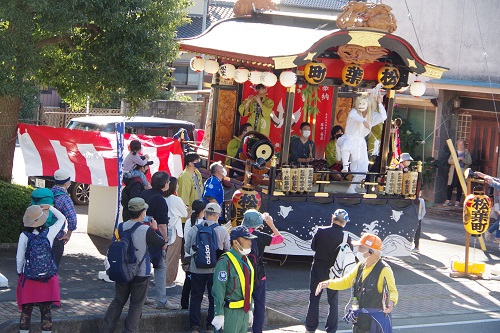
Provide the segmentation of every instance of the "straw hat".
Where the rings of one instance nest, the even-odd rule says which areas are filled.
[[[42,210],[42,208],[38,205],[32,205],[27,208],[23,217],[23,223],[25,227],[31,227],[35,228],[41,226],[45,223],[47,219],[49,214],[49,210]]]

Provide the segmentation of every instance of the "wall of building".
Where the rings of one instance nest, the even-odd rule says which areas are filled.
[[[425,0],[413,1],[387,0],[382,3],[392,7],[397,20],[398,27],[395,34],[402,37],[411,43],[417,52],[425,61],[450,68],[450,70],[444,74],[443,78],[479,81],[488,81],[488,73],[493,82],[500,83],[500,44],[497,39],[500,34],[500,25],[497,24],[500,11],[500,1],[496,0],[471,1],[465,0]],[[406,4],[407,4],[414,22],[415,32],[409,18]],[[483,55],[486,51],[487,65]]]

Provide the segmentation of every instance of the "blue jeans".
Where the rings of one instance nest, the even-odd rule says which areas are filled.
[[[254,303],[254,307],[253,316],[254,316],[252,328],[253,333],[262,333],[265,317],[266,292],[266,280],[261,280],[259,284],[255,284],[254,289],[252,294]]]
[[[190,326],[200,326],[201,318],[201,305],[206,286],[208,293],[209,305],[207,319],[207,325],[211,325],[211,323],[214,317],[214,300],[211,292],[213,283],[213,273],[207,274],[201,274],[191,273],[191,294],[189,312]]]
[[[163,255],[163,257],[158,267],[154,269],[154,277],[155,283],[156,299],[158,303],[158,304],[167,302],[166,293],[166,255],[165,251],[162,251]]]
[[[500,228],[499,230],[500,223],[500,219],[499,219],[488,228],[488,232],[491,232],[489,233],[494,234],[495,238],[500,238]]]
[[[322,281],[329,279],[329,267],[320,267],[313,265],[311,269],[310,286],[310,293],[308,309],[305,324],[306,331],[314,331],[318,328],[319,320],[319,303],[321,298],[322,292],[317,296],[315,296],[316,286]],[[338,291],[329,289],[327,289],[327,294],[329,306],[329,311],[325,327],[326,332],[336,332],[338,324]]]

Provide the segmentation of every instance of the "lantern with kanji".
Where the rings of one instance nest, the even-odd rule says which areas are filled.
[[[235,191],[232,198],[231,224],[233,228],[241,224],[243,220],[244,214],[248,209],[254,209],[259,210],[261,203],[261,195],[250,186],[243,186],[242,188]]]
[[[304,72],[304,77],[306,81],[312,84],[320,84],[326,77],[327,72],[327,68],[325,64],[321,63],[314,62],[310,62],[305,65]]]
[[[351,86],[357,86],[362,82],[364,75],[364,69],[358,64],[348,64],[343,67],[342,72],[342,80],[344,84]]]
[[[220,66],[219,71],[220,74],[222,78],[227,79],[233,79],[235,74],[235,70],[236,70],[235,66],[231,64],[224,64]]]
[[[491,201],[489,197],[485,195],[483,191],[477,191],[475,190],[473,194],[469,194],[466,198],[464,203],[463,214],[464,227],[468,233],[477,235],[486,232],[489,222],[491,205]]]
[[[398,69],[396,67],[389,65],[387,65],[380,68],[377,76],[378,82],[382,84],[383,88],[390,89],[395,87],[399,81],[400,77],[400,73]]]

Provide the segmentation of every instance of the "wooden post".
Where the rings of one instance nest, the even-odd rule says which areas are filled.
[[[394,108],[394,104],[395,90],[388,90],[387,94],[388,100],[387,111],[386,109],[387,115],[387,119],[384,126],[383,133],[383,138],[381,155],[380,166],[380,173],[384,173],[387,171],[388,157],[390,141],[390,135],[392,117]]]
[[[290,141],[292,121],[293,111],[294,102],[296,85],[294,85],[287,89],[286,100],[285,116],[283,128],[282,139],[281,151],[280,158],[281,156],[281,161],[280,165],[288,164],[289,152]]]

